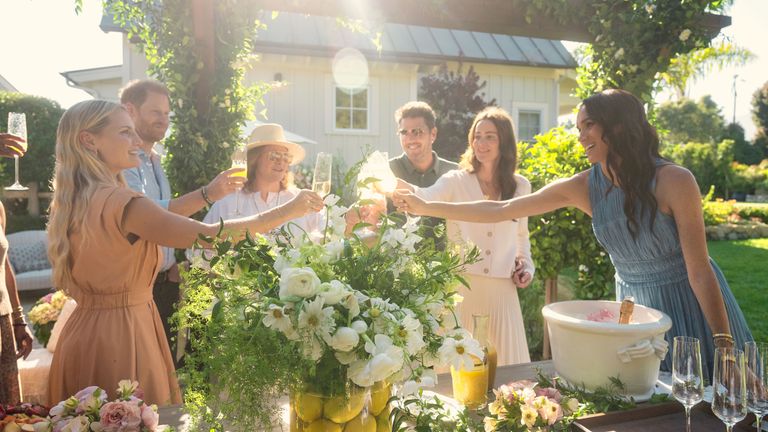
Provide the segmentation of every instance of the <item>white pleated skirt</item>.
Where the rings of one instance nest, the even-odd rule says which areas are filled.
[[[458,305],[457,310],[462,327],[471,332],[475,329],[472,314],[489,314],[489,340],[496,347],[498,355],[498,366],[530,362],[530,359],[521,308],[516,287],[511,278],[494,278],[477,275],[464,274],[470,285],[471,291],[462,285],[458,291],[464,298],[463,302]]]

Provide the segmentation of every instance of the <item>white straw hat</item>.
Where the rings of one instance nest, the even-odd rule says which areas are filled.
[[[277,124],[261,124],[253,129],[247,141],[247,144],[244,149],[246,153],[250,150],[261,146],[272,145],[284,146],[293,157],[291,165],[299,164],[304,158],[306,153],[303,147],[296,143],[291,142],[286,139],[284,131],[281,125]]]

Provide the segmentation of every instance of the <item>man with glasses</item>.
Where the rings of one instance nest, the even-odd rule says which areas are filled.
[[[171,192],[170,185],[162,166],[160,156],[154,149],[155,144],[164,138],[170,123],[170,95],[166,86],[158,81],[150,80],[136,80],[130,82],[120,90],[121,102],[133,120],[136,132],[141,140],[139,156],[141,162],[138,167],[124,170],[123,174],[128,186],[152,199],[160,206],[174,213],[184,216],[190,216],[235,191],[242,186],[244,178],[230,176],[241,169],[231,169],[221,172],[207,185],[181,196],[173,198]],[[167,319],[174,313],[174,305],[179,299],[179,273],[173,248],[163,247],[163,263],[154,284],[153,295],[171,347],[171,330]]]
[[[419,101],[411,101],[398,108],[395,113],[395,120],[397,124],[397,132],[403,152],[400,156],[390,159],[390,167],[396,177],[418,187],[430,187],[444,174],[452,170],[458,169],[458,164],[439,157],[433,149],[433,144],[437,136],[436,117],[434,111],[427,103]],[[427,230],[426,234],[435,238],[439,247],[444,246],[444,238],[432,236],[434,227],[444,221],[441,219],[424,217],[422,221]],[[388,212],[394,210],[390,200],[388,200]]]

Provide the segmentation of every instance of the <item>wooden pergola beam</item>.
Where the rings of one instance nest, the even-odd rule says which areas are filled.
[[[581,42],[592,42],[593,37],[588,31],[585,23],[576,23],[566,26],[543,14],[537,15],[529,23],[525,21],[526,11],[525,2],[520,0],[416,0],[404,1],[382,0],[261,0],[256,3],[260,9],[326,16],[343,17],[385,23],[393,23],[512,35]],[[731,24],[731,18],[727,16],[706,14],[701,24],[714,36],[723,28]],[[587,0],[570,0],[576,4],[584,4]]]

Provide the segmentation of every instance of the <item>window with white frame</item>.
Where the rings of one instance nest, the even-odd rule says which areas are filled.
[[[524,110],[522,109],[518,111],[517,130],[517,137],[518,141],[533,141],[534,136],[540,134],[542,129],[542,115],[540,110]]]
[[[334,127],[337,130],[369,130],[370,92],[369,88],[365,87],[353,89],[334,86],[334,116],[335,120]]]

